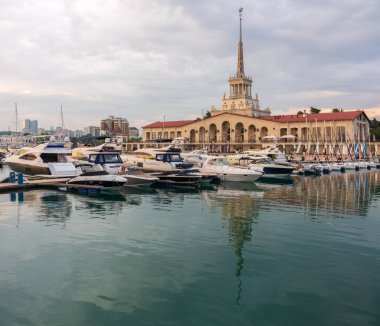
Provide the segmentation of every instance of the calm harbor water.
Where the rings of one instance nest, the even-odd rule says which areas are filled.
[[[12,194],[0,194],[0,311],[0,325],[368,325],[380,325],[380,171],[365,171],[317,177],[295,177],[290,185],[260,184],[248,186],[223,186],[198,190],[154,190],[142,192],[135,191],[99,197],[90,197],[52,190],[36,190]]]

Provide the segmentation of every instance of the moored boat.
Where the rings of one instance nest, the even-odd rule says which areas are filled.
[[[141,170],[145,172],[157,172],[174,171],[192,168],[193,164],[191,163],[185,163],[182,158],[180,154],[180,149],[169,146],[165,148],[151,148],[141,149],[136,151],[131,155],[123,155],[122,158],[124,162],[124,166],[127,168],[133,167]]]
[[[208,157],[200,169],[201,174],[210,174],[215,175],[223,182],[254,182],[262,176],[262,173],[248,168],[237,167],[232,165],[225,160],[225,157]]]
[[[290,176],[294,169],[294,167],[290,165],[286,165],[277,163],[276,161],[269,157],[259,158],[255,158],[248,156],[241,156],[239,160],[239,166],[246,166],[250,169],[255,170],[263,174],[263,177],[268,178],[286,178]]]
[[[5,161],[12,170],[16,172],[21,172],[27,175],[49,175],[57,177],[72,177],[80,174],[82,172],[77,170],[73,163],[68,160],[68,155],[72,152],[68,144],[70,141],[62,142],[57,142],[52,136],[50,142],[41,144],[34,147],[24,147],[15,152],[14,154],[6,158]]]

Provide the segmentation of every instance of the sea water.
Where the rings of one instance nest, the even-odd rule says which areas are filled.
[[[380,325],[380,171],[362,171],[316,177],[295,177],[288,183],[245,185],[228,184],[197,189],[168,189],[134,190],[94,197],[54,190],[38,190],[0,195],[0,325],[293,325]]]

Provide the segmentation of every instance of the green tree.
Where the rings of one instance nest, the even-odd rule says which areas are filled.
[[[310,107],[310,113],[315,114],[316,114],[320,113],[321,110],[314,107]]]
[[[339,108],[333,108],[332,111],[333,113],[342,112]]]
[[[70,140],[72,144],[72,148],[74,148],[78,147],[78,145],[79,139],[76,137],[71,137]]]
[[[376,140],[380,140],[380,122],[375,119],[377,118],[375,118],[371,121],[370,122],[370,131],[371,139],[372,141],[374,136]]]
[[[206,111],[205,115],[204,113],[204,118],[210,118],[211,117],[211,113],[208,109],[208,111]]]
[[[300,110],[301,111],[298,111],[297,115],[303,115],[304,113],[304,112]]]

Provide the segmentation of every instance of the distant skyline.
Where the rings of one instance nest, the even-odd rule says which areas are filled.
[[[113,115],[127,118],[132,126],[139,126],[159,120],[178,120],[199,117],[213,106],[219,107],[224,92],[228,93],[228,77],[236,72],[239,21],[238,8],[243,7],[243,36],[245,72],[253,77],[253,93],[258,93],[262,108],[270,107],[272,114],[293,113],[311,106],[322,108],[365,109],[371,118],[375,115],[380,118],[380,2],[376,0],[323,0],[315,1],[285,0],[247,1],[233,2],[225,0],[123,0],[65,0],[50,1],[46,0],[22,1],[0,0],[0,115],[0,130],[15,129],[14,103],[18,103],[20,126],[22,119],[38,120],[40,127],[60,126],[60,108],[62,104],[66,127],[73,130],[100,123],[100,119]]]

